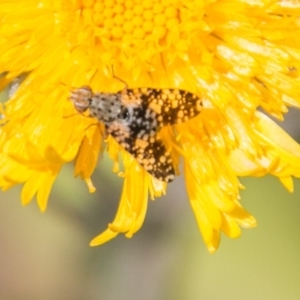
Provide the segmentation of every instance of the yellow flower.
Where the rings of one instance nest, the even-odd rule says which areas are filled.
[[[299,20],[300,8],[295,1],[261,0],[183,0],[14,0],[0,2],[0,89],[22,74],[27,74],[26,78],[12,97],[5,105],[0,136],[0,185],[4,191],[17,184],[23,184],[22,203],[27,204],[35,195],[40,209],[45,211],[51,187],[63,164],[75,160],[75,174],[86,180],[90,191],[95,191],[90,178],[98,162],[99,152],[106,148],[115,163],[114,171],[124,177],[124,187],[117,215],[106,231],[92,241],[91,245],[100,245],[122,232],[129,238],[141,227],[146,213],[148,197],[158,197],[166,192],[166,183],[153,179],[110,135],[105,139],[103,125],[91,126],[96,120],[79,115],[66,118],[76,112],[72,103],[68,99],[71,90],[86,85],[97,91],[115,93],[125,86],[112,76],[112,65],[116,76],[127,82],[129,87],[179,88],[194,93],[203,100],[204,109],[198,116],[185,123],[163,127],[158,133],[171,154],[174,167],[178,176],[180,159],[183,163],[187,192],[205,242],[210,252],[217,250],[221,232],[232,238],[240,236],[240,227],[254,227],[256,220],[241,207],[239,196],[239,176],[260,176],[271,174],[278,177],[289,191],[293,190],[292,176],[300,177],[300,146],[258,108],[281,120],[288,106],[300,107],[300,25]],[[119,172],[119,159],[123,161],[124,172]]]

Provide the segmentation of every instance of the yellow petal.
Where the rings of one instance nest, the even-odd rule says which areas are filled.
[[[203,109],[200,115],[182,124],[171,124],[160,129],[158,133],[171,157],[176,176],[180,174],[180,162],[184,162],[184,174],[191,205],[204,240],[210,252],[214,252],[219,244],[221,231],[233,239],[240,235],[240,227],[254,227],[257,221],[240,205],[239,190],[243,188],[239,181],[239,176],[263,176],[270,174],[277,176],[289,191],[293,190],[293,177],[300,177],[300,146],[264,114],[258,111],[258,107],[281,121],[290,106],[300,107],[300,26],[299,19],[300,9],[297,1],[234,0],[214,1],[140,1],[136,0],[108,1],[15,0],[0,2],[0,90],[22,74],[19,88],[0,110],[0,187],[5,190],[17,184],[23,184],[22,203],[26,204],[36,195],[40,210],[45,210],[51,187],[62,166],[69,162],[75,162],[75,176],[80,175],[86,182],[90,193],[95,190],[90,178],[100,160],[98,155],[107,150],[114,164],[113,171],[124,178],[124,186],[118,211],[114,220],[105,231],[92,241],[92,245],[102,244],[123,232],[129,238],[141,227],[146,214],[148,195],[153,199],[166,193],[167,184],[152,177],[110,136],[106,136],[104,123],[89,116],[89,110],[79,114],[70,99],[70,92],[84,86],[90,86],[94,93],[116,93],[126,88],[177,88],[189,91],[202,99]]]

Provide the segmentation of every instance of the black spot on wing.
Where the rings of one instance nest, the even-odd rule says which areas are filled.
[[[153,176],[158,179],[166,182],[170,182],[174,180],[175,174],[170,154],[167,151],[164,144],[163,144],[162,140],[158,139],[157,135],[150,137],[148,141],[140,140],[135,140],[134,145],[131,152],[129,151],[133,156],[137,158],[138,161],[145,169],[148,172]]]
[[[196,117],[202,110],[202,100],[196,95],[192,93],[182,90],[176,89],[140,89],[141,93],[141,97],[142,103],[154,112],[155,112],[156,118],[160,127],[164,126],[169,125],[177,124],[185,122],[192,118]]]
[[[107,133],[111,134],[121,146],[133,156],[141,165],[146,171],[156,178],[163,181],[168,182],[173,181],[175,174],[170,155],[167,151],[162,141],[158,139],[157,135],[148,135],[146,140],[145,136],[142,138],[138,138],[131,133],[128,129],[116,127],[114,129],[113,125],[107,125]]]

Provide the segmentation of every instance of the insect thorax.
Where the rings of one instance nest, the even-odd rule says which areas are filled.
[[[111,122],[115,120],[122,119],[126,116],[127,110],[125,106],[121,101],[121,93],[117,93],[113,94],[109,93],[97,93],[90,99],[90,103],[89,108],[91,116],[99,120],[104,122],[106,124]]]

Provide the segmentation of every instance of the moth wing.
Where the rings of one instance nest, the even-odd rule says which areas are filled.
[[[178,89],[141,89],[141,98],[144,103],[147,103],[148,108],[149,108],[156,113],[156,118],[158,122],[160,127],[168,125],[179,124],[187,121],[192,118],[196,117],[202,110],[202,100],[196,95],[192,93],[182,90]]]
[[[167,151],[161,139],[155,134],[151,136],[151,135],[146,139],[133,138],[129,127],[120,126],[120,124],[115,124],[113,123],[107,126],[107,133],[114,137],[118,143],[136,159],[146,171],[156,178],[162,181],[168,182],[172,181],[175,177],[175,172],[172,164],[172,160],[170,155]]]

